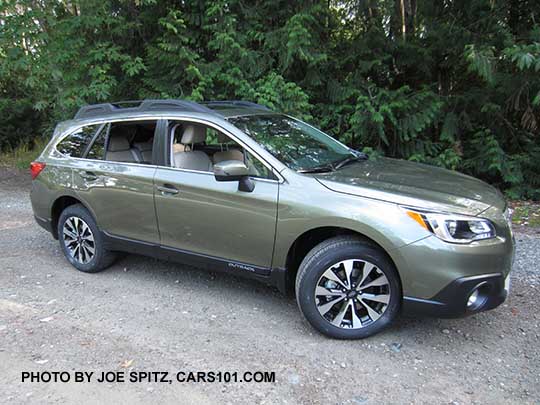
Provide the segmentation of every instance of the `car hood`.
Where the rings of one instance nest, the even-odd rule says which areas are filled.
[[[337,192],[361,196],[429,210],[460,213],[460,214],[477,215],[493,205],[504,211],[506,204],[500,192],[493,187],[475,178],[457,172],[413,162],[387,158],[378,158],[353,163],[336,171],[312,175],[322,184],[329,189]]]

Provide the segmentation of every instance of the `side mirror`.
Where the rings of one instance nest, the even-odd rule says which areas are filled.
[[[216,181],[239,181],[239,190],[249,192],[253,191],[254,187],[254,184],[249,177],[249,171],[244,162],[237,160],[227,160],[215,164],[213,168]]]
[[[213,168],[215,177],[217,181],[239,181],[243,177],[248,176],[248,169],[246,165],[241,161],[237,160],[227,160],[215,164]]]

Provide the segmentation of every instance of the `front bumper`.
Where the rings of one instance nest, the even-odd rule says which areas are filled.
[[[445,318],[452,318],[465,316],[495,308],[504,302],[509,292],[510,278],[510,274],[505,277],[502,274],[489,274],[485,275],[465,277],[457,279],[450,283],[431,299],[423,299],[404,296],[402,309],[405,314],[431,316]],[[476,290],[478,290],[478,297],[475,303],[469,306],[467,305],[470,295]]]
[[[495,308],[505,301],[508,292],[504,282],[509,283],[514,256],[515,245],[510,225],[503,212],[493,207],[482,213],[482,217],[489,219],[494,223],[497,233],[496,238],[461,245],[444,242],[435,236],[430,236],[395,250],[393,258],[402,280],[403,310],[406,314],[427,315],[442,317],[460,317]],[[470,294],[479,287],[479,299],[475,305],[467,306]]]

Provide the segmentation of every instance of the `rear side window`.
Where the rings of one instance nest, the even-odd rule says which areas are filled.
[[[80,158],[99,127],[99,125],[91,125],[80,128],[76,131],[65,138],[57,145],[57,150],[63,154],[72,157]]]
[[[84,157],[88,159],[103,160],[114,162],[120,162],[144,164],[152,164],[153,152],[154,135],[156,128],[156,121],[147,121],[125,122],[121,121],[106,124],[103,128],[94,138],[93,143],[89,146],[88,151]]]

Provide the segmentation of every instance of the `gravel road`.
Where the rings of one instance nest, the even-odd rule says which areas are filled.
[[[65,261],[55,240],[34,222],[28,197],[29,181],[24,175],[0,168],[0,403],[71,403],[83,401],[97,403],[181,403],[318,404],[440,403],[448,404],[503,403],[540,404],[540,237],[517,234],[517,256],[512,276],[512,292],[506,303],[494,311],[459,320],[400,319],[387,331],[365,341],[334,341],[317,334],[302,319],[293,299],[254,282],[133,255],[127,256],[103,273],[91,275],[76,271]],[[21,382],[22,371],[93,371],[166,371],[173,375],[178,371],[274,371],[275,383],[161,383],[157,382],[123,383],[53,383]]]

